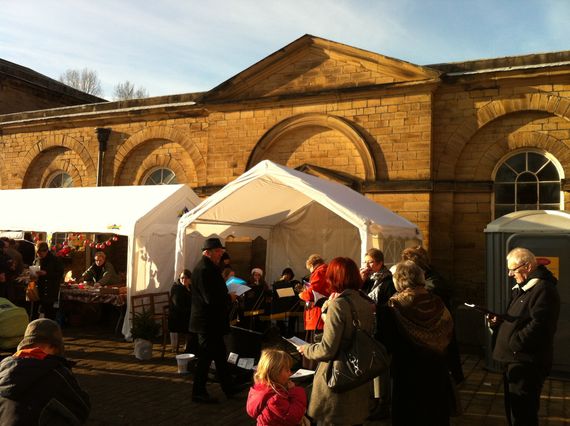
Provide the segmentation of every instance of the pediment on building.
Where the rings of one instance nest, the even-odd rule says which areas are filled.
[[[440,71],[420,66],[364,50],[309,35],[305,35],[245,70],[206,93],[203,99],[209,101],[223,101],[242,100],[308,93],[315,93],[350,88],[399,83],[429,81],[439,78]]]

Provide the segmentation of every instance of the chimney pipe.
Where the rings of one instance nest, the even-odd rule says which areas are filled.
[[[97,137],[99,144],[98,162],[97,177],[97,186],[102,186],[103,178],[103,168],[105,153],[107,149],[107,143],[109,139],[112,129],[110,128],[96,128]]]

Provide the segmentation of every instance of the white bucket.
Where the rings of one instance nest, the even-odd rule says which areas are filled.
[[[177,364],[178,368],[178,373],[181,374],[185,374],[189,373],[188,367],[188,363],[196,356],[193,354],[186,353],[182,354],[176,355]]]

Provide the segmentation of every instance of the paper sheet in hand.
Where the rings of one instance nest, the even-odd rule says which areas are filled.
[[[510,321],[513,318],[508,315],[496,313],[482,306],[465,302],[464,305],[470,308],[474,309],[487,315],[492,315],[502,320]]]
[[[233,364],[235,365],[237,363],[239,355],[235,353],[231,352],[230,353],[228,357],[227,361],[229,364]]]
[[[233,292],[238,296],[240,296],[251,289],[248,286],[240,284],[232,283],[228,285],[227,286],[228,292]]]
[[[254,366],[254,358],[240,358],[238,361],[237,366],[244,369],[248,370],[252,370]]]
[[[292,344],[296,347],[297,347],[308,344],[309,343],[295,336],[288,338],[283,338]]]
[[[305,377],[307,377],[315,374],[315,371],[306,369],[300,369],[290,376],[291,379]]]
[[[295,296],[295,292],[294,292],[293,288],[289,287],[284,287],[286,288],[280,288],[276,290],[278,297],[290,297]]]

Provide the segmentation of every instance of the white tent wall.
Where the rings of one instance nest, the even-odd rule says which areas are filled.
[[[279,278],[283,269],[288,266],[294,270],[298,278],[307,274],[305,264],[308,256],[314,253],[319,253],[327,261],[338,256],[350,257],[358,263],[360,259],[361,241],[358,229],[318,203],[311,203],[306,208],[274,227],[267,245],[268,249],[266,267],[268,280],[275,280]]]
[[[202,241],[209,236],[216,235],[224,239],[229,235],[255,237],[261,235],[268,240],[267,265],[269,279],[275,278],[284,266],[292,266],[300,277],[308,254],[318,252],[327,258],[342,255],[351,257],[358,263],[362,260],[367,249],[372,247],[391,248],[387,263],[395,262],[406,242],[421,242],[421,234],[415,225],[398,215],[347,187],[276,164],[266,160],[260,163],[226,186],[181,218],[178,225],[177,250],[175,273],[194,265],[199,258]],[[296,227],[292,225],[305,216]],[[198,247],[190,247],[198,243]]]
[[[177,225],[179,218],[179,212],[184,208],[194,207],[201,201],[188,186],[181,185],[181,189],[170,196],[135,222],[134,237],[129,245],[129,256],[131,268],[131,280],[128,284],[127,312],[123,323],[122,332],[127,339],[131,337],[130,299],[132,295],[147,293],[165,292],[169,291],[174,281],[173,274],[176,254],[175,245]]]

